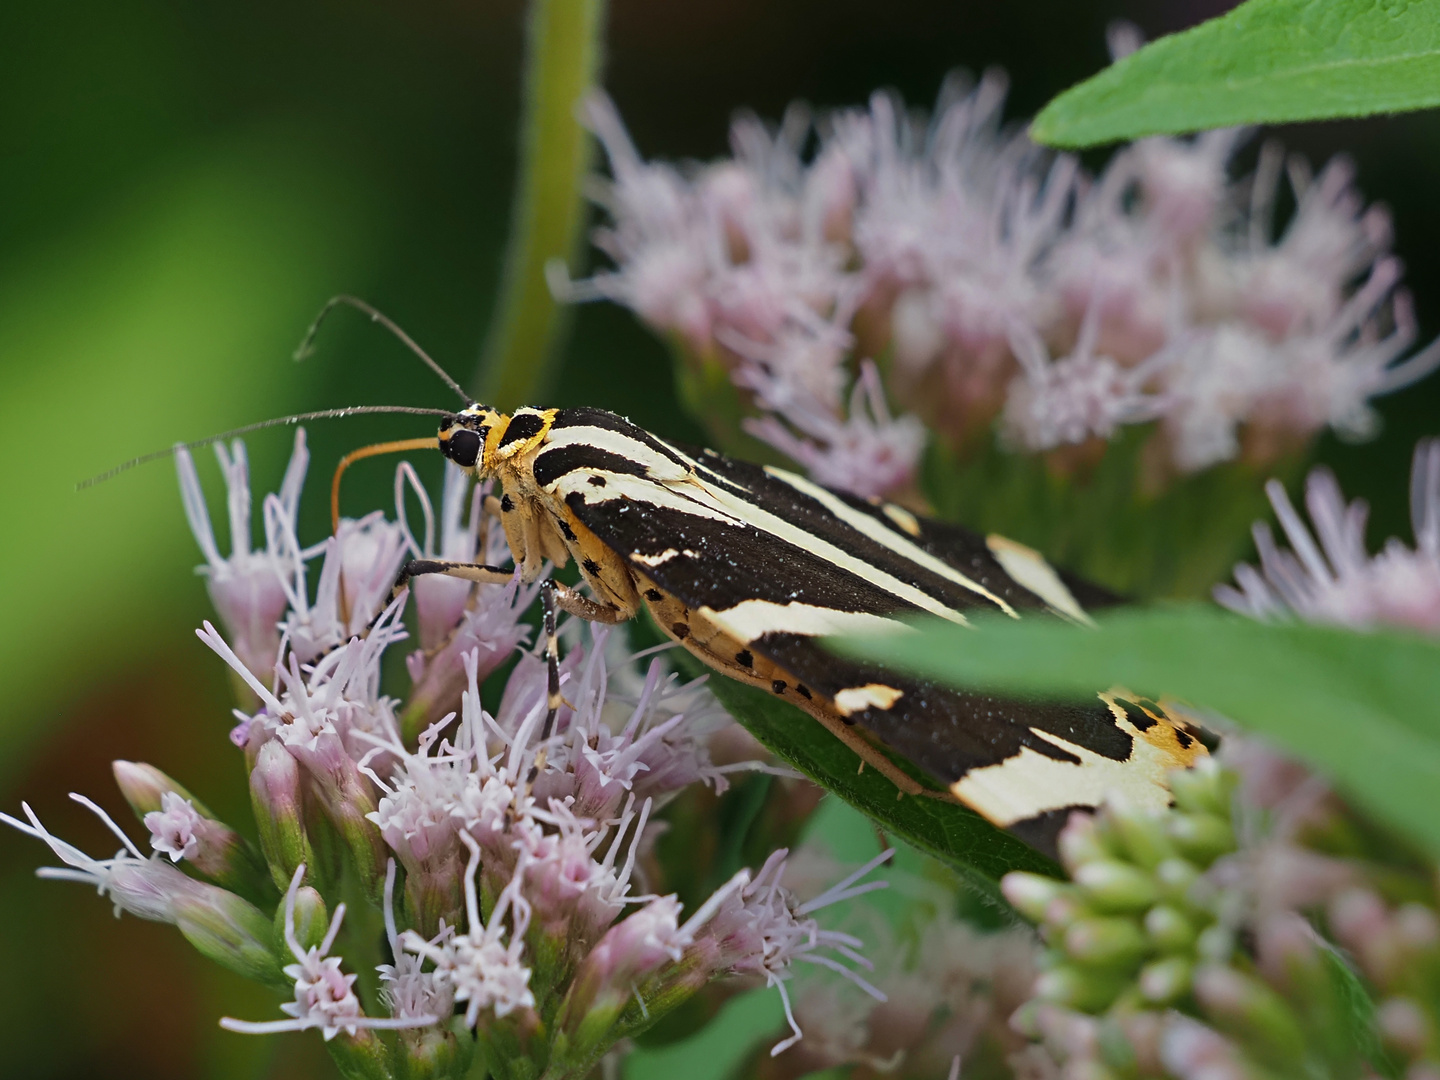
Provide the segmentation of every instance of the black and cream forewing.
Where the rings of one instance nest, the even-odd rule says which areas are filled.
[[[824,634],[907,630],[901,620],[924,612],[966,625],[980,611],[1017,617],[1043,612],[1086,622],[1085,606],[1109,597],[1062,574],[1024,546],[922,518],[900,507],[841,495],[794,474],[672,445],[612,414],[592,409],[559,410],[532,466],[536,482],[606,545],[621,555],[651,592],[672,601],[664,628],[708,661],[743,675],[768,660],[771,690],[812,711],[824,710],[861,729],[944,785],[965,804],[1045,849],[1070,808],[1094,806],[1115,789],[1141,805],[1163,806],[1169,800],[1164,774],[1205,752],[1192,738],[1160,715],[1099,694],[1090,706],[1011,700],[958,691],[838,657],[815,641]]]

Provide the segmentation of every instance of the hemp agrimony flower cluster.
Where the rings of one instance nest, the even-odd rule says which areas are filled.
[[[1001,121],[1006,79],[992,71],[972,88],[952,79],[929,121],[911,116],[894,96],[876,93],[866,109],[841,110],[815,119],[797,105],[776,128],[744,115],[731,128],[732,159],[686,169],[641,159],[608,99],[591,100],[588,119],[608,153],[612,178],[596,194],[612,221],[595,238],[615,266],[571,287],[571,296],[617,300],[674,343],[700,394],[716,395],[716,372],[744,393],[744,430],[806,466],[823,483],[869,497],[905,488],[915,476],[929,428],[964,462],[982,451],[994,430],[1005,449],[1026,454],[1089,447],[1070,467],[1094,458],[1126,425],[1153,424],[1145,454],[1152,488],[1238,456],[1261,469],[1304,446],[1323,428],[1362,438],[1376,426],[1369,400],[1410,384],[1440,365],[1440,348],[1404,358],[1418,332],[1384,209],[1363,203],[1350,162],[1337,158],[1319,172],[1267,142],[1252,175],[1233,181],[1228,166],[1249,132],[1231,128],[1184,139],[1152,137],[1118,151],[1099,176],[1088,176],[1073,156],[1047,153]],[[1292,196],[1296,209],[1276,236],[1276,203]],[[1111,49],[1124,53],[1137,43],[1115,39]]]
[[[493,1077],[583,1077],[620,1041],[640,1032],[715,978],[741,974],[778,988],[792,1029],[775,1053],[801,1039],[785,987],[798,963],[826,969],[883,998],[856,970],[868,967],[859,938],[817,925],[815,912],[885,885],[861,881],[889,851],[805,901],[786,885],[786,850],[778,850],[756,871],[740,870],[692,910],[648,887],[664,875],[656,860],[657,812],[691,784],[723,790],[736,769],[788,773],[757,760],[716,764],[707,747],[733,723],[697,681],[682,684],[653,649],[629,656],[617,630],[575,633],[561,669],[562,708],[549,738],[539,738],[546,709],[546,664],[524,649],[535,587],[423,579],[392,602],[390,588],[405,557],[506,560],[501,530],[487,528],[481,491],[449,465],[439,515],[408,464],[397,470],[395,521],[376,510],[308,549],[297,539],[296,516],[308,458],[302,430],[280,491],[263,499],[264,548],[250,549],[251,497],[243,444],[216,448],[227,485],[232,553],[221,556],[191,458],[178,454],[183,498],[222,628],[206,623],[198,635],[230,668],[246,703],[230,736],[246,764],[259,844],[256,849],[171,778],[147,764],[115,762],[116,782],[150,834],[146,853],[96,804],[81,796],[124,844],[114,858],[96,859],[49,833],[31,809],[3,821],[46,843],[65,865],[42,875],[93,884],[123,912],[176,925],[204,954],[289,996],[280,1018],[222,1020],[234,1032],[318,1029],[347,1076],[464,1076],[477,1051]],[[403,701],[382,688],[382,657],[409,636],[401,617],[412,596],[419,647],[405,657],[413,688]],[[481,705],[484,680],[514,658],[494,714]],[[404,512],[407,492],[418,499],[425,525],[418,539]]]

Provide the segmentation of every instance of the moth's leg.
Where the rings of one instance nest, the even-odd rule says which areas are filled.
[[[556,585],[550,578],[541,582],[542,618],[542,627],[545,638],[545,651],[547,671],[547,712],[541,731],[537,754],[526,780],[527,791],[539,773],[545,766],[548,740],[552,734],[560,706],[564,703],[560,691],[559,655],[556,610],[557,606]]]
[[[413,578],[428,575],[440,575],[483,584],[508,584],[514,576],[514,570],[482,564],[436,560],[414,559],[408,561],[402,566],[392,590],[391,597],[392,601],[407,587]]]
[[[868,764],[898,788],[897,798],[907,794],[915,797],[933,793],[895,765],[881,750],[865,739],[861,733],[827,710],[817,709],[810,714],[821,723],[838,739],[860,757],[863,767]],[[948,793],[934,792],[939,795],[948,798]]]
[[[636,609],[613,603],[598,601],[585,596],[569,586],[558,583],[550,583],[553,593],[553,602],[559,609],[588,621],[610,624],[616,624],[627,621],[635,615]]]

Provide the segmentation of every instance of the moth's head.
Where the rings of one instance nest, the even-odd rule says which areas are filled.
[[[460,412],[446,417],[438,432],[439,449],[445,457],[477,475],[482,475],[485,468],[485,446],[490,432],[504,421],[504,415],[491,408],[480,404],[472,404]]]

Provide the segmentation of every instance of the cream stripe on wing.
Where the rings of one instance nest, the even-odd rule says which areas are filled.
[[[1117,793],[1130,805],[1143,810],[1164,810],[1172,799],[1165,781],[1174,764],[1168,755],[1139,736],[1135,729],[1122,721],[1133,738],[1133,750],[1127,761],[1116,761],[1039,729],[1030,729],[1038,736],[1080,759],[1079,765],[1058,760],[1028,747],[996,764],[970,770],[949,789],[958,799],[1002,828],[1042,813],[1072,805],[1099,806],[1109,794]]]
[[[686,469],[641,441],[609,428],[579,425],[551,429],[545,443],[546,447],[580,444],[607,451],[643,465],[651,477],[660,481],[681,481],[689,474]]]
[[[702,616],[719,626],[738,641],[749,642],[769,633],[785,633],[807,636],[854,634],[901,633],[914,632],[911,628],[897,620],[866,612],[851,612],[797,602],[782,604],[766,600],[752,599],[719,611],[708,607],[698,609]]]
[[[738,496],[688,474],[684,483],[664,484],[641,477],[578,468],[557,479],[553,488],[561,496],[578,493],[588,505],[626,498],[740,526],[756,528],[827,561],[835,566],[915,607],[961,625],[969,625],[965,616],[934,598],[924,590],[884,572],[869,563]],[[607,482],[603,488],[589,485],[586,478],[590,475],[603,475]]]
[[[579,494],[588,506],[625,499],[661,508],[676,510],[697,517],[720,521],[741,528],[747,521],[718,506],[707,505],[692,497],[688,489],[682,490],[648,478],[605,470],[577,467],[558,478],[551,486],[562,500],[568,495]],[[588,484],[589,476],[602,476],[606,481],[605,487],[597,487]]]
[[[1018,613],[1004,600],[954,567],[899,535],[871,516],[855,509],[822,487],[786,470],[765,466],[765,472],[820,503],[835,517],[905,559],[991,601],[1010,617],[1019,618]]]
[[[1037,596],[1056,612],[1079,623],[1093,627],[1096,623],[1084,610],[1052,566],[1035,550],[997,534],[990,534],[986,539],[987,546],[1001,566],[1017,583]]]

